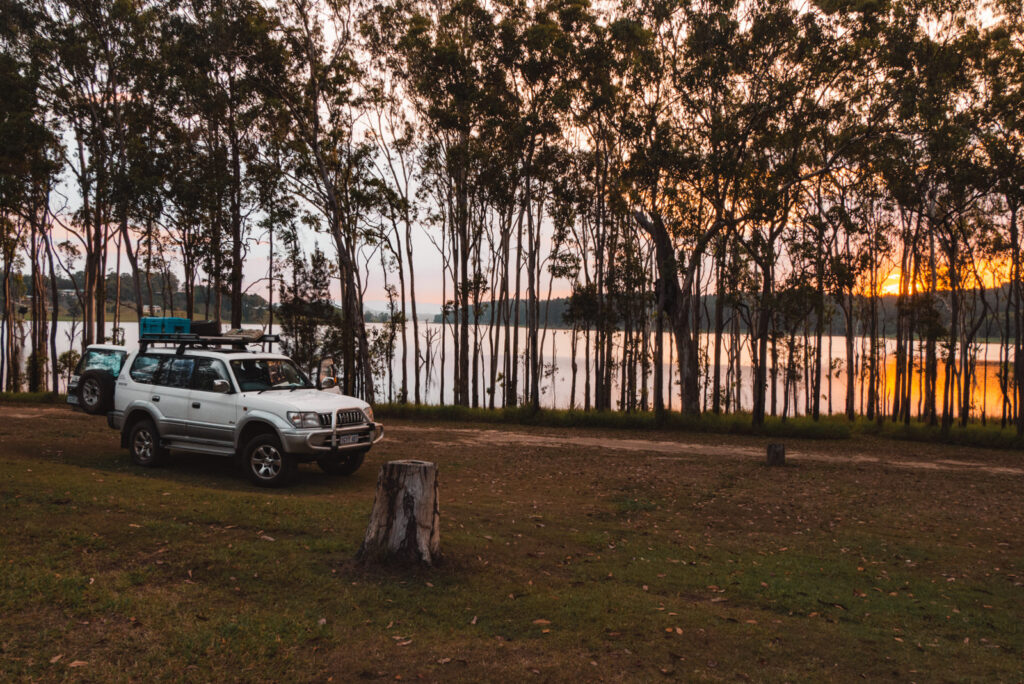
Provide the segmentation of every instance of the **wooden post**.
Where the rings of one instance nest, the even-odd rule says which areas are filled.
[[[771,443],[767,445],[766,465],[770,467],[779,467],[785,465],[785,446],[781,443]]]
[[[374,503],[364,540],[356,556],[357,560],[367,563],[407,563],[432,565],[440,558],[439,539],[439,515],[437,491],[437,469],[434,463],[416,460],[402,460],[385,463],[380,469]]]

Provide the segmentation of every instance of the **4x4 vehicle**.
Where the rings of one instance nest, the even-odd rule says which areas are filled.
[[[107,415],[109,426],[121,431],[122,442],[137,465],[156,466],[165,461],[170,450],[235,457],[254,484],[271,487],[284,485],[292,478],[300,462],[316,461],[326,473],[348,475],[359,469],[369,448],[383,437],[383,425],[374,422],[372,409],[366,402],[353,397],[320,391],[286,355],[245,350],[245,340],[189,335],[142,337],[139,351],[129,354],[116,380],[112,410]],[[153,347],[157,343],[171,343],[171,347]],[[321,386],[328,387],[334,384],[326,379]]]
[[[88,347],[69,380],[67,395],[67,403],[79,407],[88,413],[96,415],[106,413],[112,409],[115,386],[115,378],[119,375],[128,353],[126,346],[95,344]]]

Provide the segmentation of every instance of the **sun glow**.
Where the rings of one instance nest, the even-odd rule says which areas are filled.
[[[901,275],[900,271],[895,271],[882,280],[879,287],[879,293],[882,295],[895,295],[900,293]]]
[[[1005,259],[990,259],[980,263],[977,270],[965,270],[962,276],[961,288],[972,289],[982,287],[990,289],[999,287],[1008,280],[1009,266]],[[901,271],[897,268],[879,281],[877,293],[882,296],[899,295],[903,284],[903,276]],[[940,291],[948,290],[950,286],[947,272],[941,268],[937,273],[935,287]],[[928,282],[924,277],[919,276],[916,291],[921,292],[930,290]]]

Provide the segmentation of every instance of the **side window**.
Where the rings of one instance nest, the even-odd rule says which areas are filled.
[[[192,388],[201,391],[213,391],[213,382],[218,379],[227,381],[230,387],[230,381],[224,363],[216,359],[206,358],[196,359],[196,363],[192,375]]]
[[[189,388],[191,378],[196,359],[185,357],[167,357],[167,360],[162,364],[161,369],[157,377],[156,384],[169,387]]]
[[[129,373],[132,379],[136,382],[146,384],[154,384],[157,373],[165,356],[152,354],[140,354],[135,359],[130,369]]]

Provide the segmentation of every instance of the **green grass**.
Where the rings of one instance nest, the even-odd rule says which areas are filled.
[[[521,407],[500,409],[472,408],[450,405],[377,404],[374,408],[375,414],[385,417],[445,421],[490,423],[565,428],[606,428],[628,430],[642,430],[657,429],[724,434],[761,435],[775,437],[800,437],[818,439],[846,439],[853,433],[847,420],[835,417],[823,418],[817,422],[805,417],[786,419],[769,417],[763,426],[753,426],[749,414],[741,413],[724,415],[706,414],[696,417],[671,412],[660,419],[652,412],[587,411],[546,409],[535,411],[529,407]]]
[[[897,680],[1010,681],[1018,679],[1024,658],[1022,501],[1017,477],[996,477],[975,471],[929,472],[818,462],[767,470],[758,461],[595,449],[520,445],[483,435],[476,443],[444,435],[449,423],[407,424],[389,418],[389,437],[372,451],[366,466],[350,478],[333,479],[305,466],[296,485],[285,491],[253,490],[225,461],[179,456],[169,468],[148,470],[132,466],[101,419],[45,408],[45,428],[20,406],[0,417],[5,473],[0,482],[0,635],[0,680],[349,681],[356,679],[494,681],[525,679],[650,681],[664,676],[691,681]],[[354,561],[372,503],[378,463],[399,458],[423,458],[439,464],[444,563],[433,569],[360,567]],[[714,443],[752,444],[755,440],[721,436]],[[494,426],[466,423],[464,433],[483,433]]]
[[[0,405],[7,403],[30,404],[62,404],[66,402],[66,395],[61,393],[47,392],[0,392]]]
[[[862,434],[877,435],[899,440],[930,443],[939,443],[996,449],[1013,450],[1024,448],[1024,438],[1018,436],[1015,427],[1001,428],[997,421],[987,425],[972,423],[966,426],[954,425],[945,432],[939,427],[913,421],[908,425],[887,420],[880,424],[862,419],[857,422],[856,430]]]
[[[374,409],[379,417],[418,420],[488,423],[563,428],[603,428],[627,430],[649,430],[654,429],[683,432],[829,440],[847,440],[862,435],[878,436],[895,440],[1012,450],[1024,448],[1024,441],[1012,427],[1003,429],[996,422],[985,426],[973,422],[965,427],[954,425],[947,432],[915,421],[910,426],[885,420],[881,424],[861,417],[851,422],[843,416],[822,416],[817,422],[806,416],[785,419],[768,416],[763,426],[754,426],[749,413],[718,415],[708,413],[694,417],[671,412],[659,420],[653,412],[574,411],[545,409],[536,411],[529,407],[499,409],[473,408],[450,405],[377,404]]]

